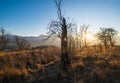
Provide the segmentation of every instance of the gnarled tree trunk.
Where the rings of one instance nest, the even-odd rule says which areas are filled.
[[[63,21],[62,27],[62,31],[61,44],[61,52],[62,50],[61,57],[61,64],[64,70],[67,70],[67,66],[69,66],[71,64],[69,54],[68,56],[68,51],[67,38],[67,29],[66,20],[63,16],[62,23]]]

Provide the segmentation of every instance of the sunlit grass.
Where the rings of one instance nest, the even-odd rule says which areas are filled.
[[[57,79],[61,79],[62,82],[63,78],[66,79],[66,78],[60,67],[60,63],[59,64],[55,62],[60,62],[60,50],[59,48],[45,48],[47,49],[42,49],[26,50],[11,52],[1,52],[0,61],[1,61],[0,66],[1,64],[0,71],[0,79],[2,82],[5,78],[10,80],[12,82],[14,78],[13,79],[14,75],[20,82],[22,76],[24,79],[24,81],[28,80],[30,81],[28,82],[33,81],[39,77],[40,77],[43,79],[48,71],[51,72],[53,72],[51,76],[52,80],[53,78],[53,81]],[[84,83],[88,83],[88,81],[92,83],[96,83],[96,81],[100,81],[100,83],[105,82],[105,83],[109,83],[112,79],[113,82],[111,83],[117,83],[113,81],[117,81],[119,82],[118,78],[119,74],[120,64],[119,58],[120,60],[120,53],[118,49],[119,48],[113,48],[111,52],[111,49],[106,52],[102,51],[102,53],[99,48],[99,47],[89,46],[89,47],[82,48],[82,50],[78,49],[77,48],[74,54],[70,56],[71,58],[71,65],[69,68],[69,73],[70,73],[68,77],[74,77],[70,79],[76,83],[80,83],[78,82]],[[61,74],[59,75],[64,77],[60,78],[54,75],[58,74]],[[40,74],[39,76],[37,73],[38,71]],[[28,79],[29,75],[31,77]],[[44,76],[44,77],[41,76],[45,75]],[[51,68],[53,67],[54,69]],[[51,69],[53,70],[50,70]]]

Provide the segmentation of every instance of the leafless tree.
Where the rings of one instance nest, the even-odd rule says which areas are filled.
[[[118,32],[112,28],[106,28],[106,32],[108,37],[109,44],[113,47],[115,43],[115,36]]]
[[[61,4],[62,4],[62,0],[54,0],[57,10],[58,19],[55,21],[51,21],[49,26],[48,29],[50,31],[47,33],[51,36],[56,36],[60,38],[61,40],[61,65],[64,70],[67,70],[67,65],[68,67],[71,63],[70,58],[68,54],[68,35],[67,37],[68,32],[67,34],[69,27],[70,29],[73,25],[74,27],[74,24],[67,22],[66,23],[66,18],[62,15]]]
[[[114,38],[117,33],[117,31],[112,28],[100,28],[100,31],[96,34],[97,38],[102,42],[100,43],[103,43],[105,47],[105,51],[106,50],[110,47],[108,46],[113,46],[115,42],[115,39]]]
[[[23,50],[28,49],[31,47],[28,41],[26,40],[24,40],[26,39],[18,36],[14,36],[16,37],[14,39],[17,46],[19,50]]]
[[[86,48],[87,44],[87,38],[86,37],[89,26],[90,25],[85,25],[85,24],[81,26],[80,27],[80,35],[79,33],[80,39],[80,47],[84,45],[82,45],[83,43]]]
[[[75,50],[78,46],[78,38],[77,27],[74,23],[74,27],[70,27],[68,30],[68,35],[67,33],[68,39],[68,47],[69,55],[71,56],[75,54]]]
[[[102,42],[100,43],[103,43],[105,47],[105,50],[107,50],[108,46],[108,42],[107,44],[108,38],[106,34],[106,29],[104,28],[100,28],[100,31],[96,34],[97,38]]]
[[[0,50],[3,51],[4,51],[8,43],[9,39],[7,37],[7,33],[5,29],[4,28],[0,28]]]

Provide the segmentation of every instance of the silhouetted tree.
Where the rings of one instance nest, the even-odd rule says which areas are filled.
[[[114,38],[117,33],[117,31],[111,28],[100,28],[100,30],[96,35],[99,40],[104,44],[105,48],[106,51],[109,47],[109,45],[113,46],[115,42]]]
[[[15,36],[14,40],[19,50],[31,49],[29,48],[31,47],[28,41],[24,38],[17,36]]]
[[[4,51],[7,45],[9,40],[8,41],[7,34],[7,33],[5,29],[1,28],[0,29],[0,51]]]
[[[113,47],[115,43],[115,42],[114,38],[117,33],[117,31],[112,28],[106,28],[106,32],[108,37],[109,44]]]
[[[62,15],[61,8],[61,6],[62,0],[54,0],[57,10],[58,20],[54,21],[51,21],[51,22],[48,28],[49,30],[48,34],[51,36],[56,36],[60,38],[61,40],[61,65],[63,69],[67,71],[68,70],[67,67],[68,66],[71,64],[70,58],[68,54],[68,35],[67,37],[68,32],[67,34],[69,28],[73,26],[73,24],[72,23],[68,23],[66,22],[66,18]]]

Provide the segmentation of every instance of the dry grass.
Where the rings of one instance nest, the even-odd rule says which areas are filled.
[[[118,46],[117,48],[113,48],[109,50],[106,52],[100,52],[98,48],[90,47],[81,50],[77,49],[75,55],[71,56],[71,61],[72,63],[70,67],[69,66],[69,71],[70,71],[67,77],[58,74],[63,71],[61,71],[58,63],[56,63],[56,61],[60,62],[60,49],[58,48],[50,48],[31,50],[26,50],[15,52],[6,52],[0,53],[0,77],[1,83],[4,82],[4,79],[7,78],[12,82],[13,82],[13,77],[14,77],[21,82],[21,80],[24,82],[26,82],[26,80],[29,80],[28,83],[33,82],[35,81],[35,83],[43,82],[50,83],[48,82],[53,82],[64,83],[66,79],[69,79],[69,82],[74,83],[120,83],[120,51],[118,50]],[[36,82],[35,80],[41,80],[39,79],[43,80]],[[18,81],[14,83],[19,83]],[[37,74],[40,73],[39,75]]]
[[[71,56],[72,68],[73,68],[71,72],[75,74],[71,77],[73,77],[74,83],[118,83],[120,82],[119,78],[120,80],[120,51],[118,50],[118,46],[117,48],[115,47],[110,49],[106,51],[103,50],[103,52],[99,51],[99,48],[95,47],[97,48],[91,47],[86,47],[81,50],[77,50],[77,52],[75,56]]]
[[[38,71],[45,72],[44,67],[44,65],[52,62],[53,64],[56,60],[57,61],[60,59],[58,54],[60,54],[60,52],[59,48],[47,48],[43,49],[29,50],[16,51],[14,52],[1,52],[0,55],[0,78],[1,82],[5,80],[3,79],[8,79],[10,80],[6,82],[12,82],[13,77],[17,77],[16,78],[18,77],[18,79],[22,77],[25,79],[25,78],[29,76],[29,74],[34,73],[36,73]]]

